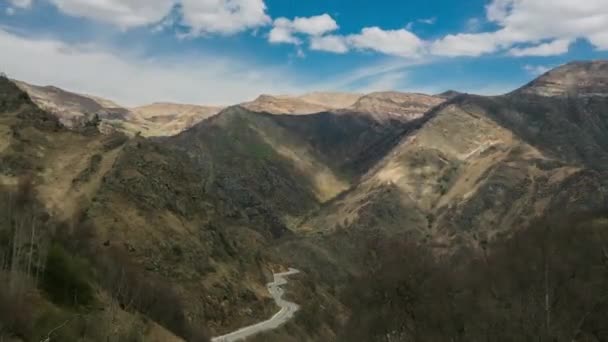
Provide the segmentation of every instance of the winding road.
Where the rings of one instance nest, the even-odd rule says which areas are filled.
[[[267,284],[268,290],[275,302],[280,307],[280,311],[275,314],[272,318],[238,330],[222,336],[215,337],[210,340],[213,342],[233,342],[240,341],[262,332],[275,329],[287,322],[294,317],[295,313],[299,310],[299,305],[292,302],[287,301],[283,299],[284,290],[280,287],[288,283],[286,277],[299,273],[300,271],[291,267],[288,272],[278,273],[274,274],[274,281]]]

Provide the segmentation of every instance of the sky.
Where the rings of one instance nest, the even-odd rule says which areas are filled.
[[[261,94],[297,94],[315,91],[368,92],[390,90],[435,94],[449,89],[487,95],[509,92],[556,66],[574,60],[608,59],[608,0],[240,0],[0,0],[0,70],[13,78],[41,85],[54,85],[68,90],[105,97],[129,107],[159,101],[215,105],[226,105],[251,100]]]

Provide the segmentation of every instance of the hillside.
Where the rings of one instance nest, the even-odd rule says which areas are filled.
[[[229,178],[233,181],[259,188],[254,191],[269,202],[277,201],[276,208],[287,216],[299,217],[345,190],[376,161],[378,157],[390,150],[401,135],[418,127],[420,121],[403,118],[379,121],[368,113],[351,112],[344,110],[340,112],[327,112],[305,115],[274,115],[254,112],[238,106],[228,108],[212,118],[206,120],[177,136],[163,140],[169,144],[176,144],[189,153],[201,156],[208,156],[207,160],[200,160],[218,176]],[[421,117],[436,101],[420,103],[416,117]]]
[[[290,282],[287,299],[304,305],[294,320],[271,334],[275,340],[347,340],[362,327],[350,314],[365,311],[346,299],[362,297],[374,308],[383,292],[367,293],[357,286],[371,286],[389,292],[397,288],[391,281],[408,282],[399,272],[391,277],[393,262],[415,274],[430,274],[438,279],[443,275],[466,288],[466,282],[433,263],[438,260],[475,269],[477,257],[521,234],[542,219],[604,209],[608,203],[608,62],[572,63],[553,70],[511,94],[489,97],[451,92],[440,96],[391,92],[360,94],[313,93],[297,97],[262,97],[252,103],[224,108],[162,103],[121,111],[122,117],[107,112],[116,105],[95,97],[69,94],[54,88],[31,88],[28,95],[6,78],[0,79],[0,195],[7,199],[0,207],[7,214],[27,202],[23,218],[0,221],[0,250],[6,257],[0,275],[14,283],[14,274],[26,275],[27,304],[33,297],[64,316],[82,311],[84,325],[97,319],[119,330],[132,330],[140,336],[159,335],[174,339],[205,340],[204,335],[216,336],[270,317],[276,308],[265,286],[274,272],[294,266],[303,271]],[[68,299],[69,306],[58,300],[47,276],[38,277],[48,253],[54,271],[53,260],[75,260],[63,282],[73,287],[86,289],[88,305]],[[133,324],[127,326],[97,315],[94,306],[117,313]],[[50,330],[42,325],[30,330],[39,335],[20,336],[22,341],[40,340],[39,333]],[[430,291],[442,299],[441,280]],[[38,241],[33,232],[22,227],[40,227]],[[387,255],[383,253],[407,250],[413,254]],[[404,262],[409,258],[421,260],[421,264]],[[381,275],[376,285],[369,275]],[[43,312],[34,310],[33,321]],[[82,118],[85,112],[99,116]],[[487,289],[473,278],[472,284]],[[13,330],[28,331],[18,325]]]
[[[604,63],[581,64],[576,62],[551,72],[552,84],[569,84],[569,92],[559,96],[554,92],[549,96],[537,95],[546,89],[545,76],[512,94],[495,97],[461,95],[445,103],[428,114],[428,120],[421,129],[408,135],[355,185],[345,193],[328,203],[302,223],[300,231],[326,234],[350,229],[388,234],[413,234],[443,254],[467,246],[475,249],[499,237],[511,235],[515,228],[525,226],[537,217],[605,208],[608,191],[606,182],[608,130],[608,101],[602,90],[608,76]],[[589,70],[594,70],[593,78],[582,77]],[[581,76],[576,82],[570,80]]]
[[[70,130],[62,126],[55,117],[35,107],[27,96],[6,79],[2,79],[0,86],[0,129],[2,133],[0,179],[3,186],[15,187],[24,175],[30,173],[37,200],[55,223],[72,226],[69,240],[81,247],[66,247],[95,266],[95,282],[100,289],[100,294],[125,304],[124,300],[133,300],[128,294],[144,284],[157,284],[145,291],[166,291],[160,296],[170,296],[175,308],[170,314],[177,317],[159,316],[153,303],[143,302],[131,310],[151,319],[184,337],[188,336],[183,324],[190,326],[194,320],[206,323],[196,326],[218,332],[255,321],[255,317],[265,317],[273,306],[264,286],[272,266],[262,247],[285,232],[285,228],[270,215],[264,204],[260,202],[257,216],[249,221],[239,214],[245,210],[238,198],[245,198],[249,210],[254,210],[245,189],[223,184],[216,185],[206,172],[196,164],[184,153],[144,139],[129,140],[120,133],[100,134],[94,125],[81,130]],[[119,280],[121,268],[132,278],[127,288],[114,288]],[[253,305],[246,309],[242,308],[240,301],[244,298]]]

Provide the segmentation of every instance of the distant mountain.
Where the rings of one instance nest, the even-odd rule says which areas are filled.
[[[94,96],[74,93],[52,86],[38,86],[19,81],[14,82],[29,95],[33,102],[41,108],[58,117],[62,124],[69,128],[78,128],[97,117],[101,120],[101,131],[106,133],[116,131],[132,135],[139,133],[145,136],[161,136],[174,135],[215,114],[220,111],[221,107],[190,105],[186,104],[158,103],[132,108],[121,106],[109,100]]]
[[[332,109],[347,108],[354,104],[363,94],[357,93],[331,92],[312,92],[296,97],[299,99],[311,103],[316,104],[327,107],[328,109]]]
[[[276,95],[262,95],[253,101],[242,103],[241,106],[255,112],[264,112],[274,114],[312,114],[332,110],[346,108],[354,104],[362,95],[360,94],[328,92],[316,92],[298,96]]]
[[[137,117],[136,122],[141,122],[143,127],[147,125],[148,129],[145,135],[156,136],[175,135],[191,127],[199,122],[216,114],[223,109],[222,107],[193,105],[170,103],[154,103],[148,105],[131,108],[132,113]]]
[[[93,115],[98,115],[101,119],[114,120],[120,120],[124,121],[129,119],[131,115],[129,110],[111,101],[94,96],[77,94],[52,86],[38,86],[19,81],[14,82],[24,91],[29,94],[30,98],[41,108],[57,116],[62,123],[68,127],[72,127],[80,125]]]
[[[349,111],[353,111],[371,114],[375,118],[380,121],[393,119],[398,120],[403,120],[408,121],[421,118],[428,110],[442,103],[445,99],[438,97],[421,94],[404,93],[396,92],[377,92],[362,96],[351,106],[346,109]]]
[[[379,92],[368,94],[334,93],[327,92],[318,92],[297,96],[282,96],[262,95],[255,100],[241,104],[241,106],[255,112],[264,112],[274,114],[311,114],[323,112],[355,112],[369,114],[377,120],[387,120],[391,119],[402,120],[410,120],[418,118],[430,108],[443,102],[442,98],[427,95],[395,92]]]

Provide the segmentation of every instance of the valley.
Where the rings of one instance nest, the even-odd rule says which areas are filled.
[[[0,224],[1,279],[7,279],[0,289],[15,295],[0,298],[0,335],[16,341],[38,341],[66,320],[72,323],[53,334],[64,341],[237,341],[381,341],[442,340],[469,341],[489,339],[500,331],[510,331],[505,340],[528,340],[535,336],[556,340],[602,341],[608,334],[600,324],[608,312],[604,296],[606,207],[608,203],[608,61],[572,62],[548,72],[518,90],[496,97],[453,92],[436,95],[397,92],[349,93],[316,92],[303,95],[263,95],[253,101],[225,107],[161,103],[128,108],[97,97],[0,77],[0,209],[4,214]],[[15,307],[29,308],[13,319]],[[551,310],[555,322],[541,322]],[[546,303],[542,297],[560,298]]]

